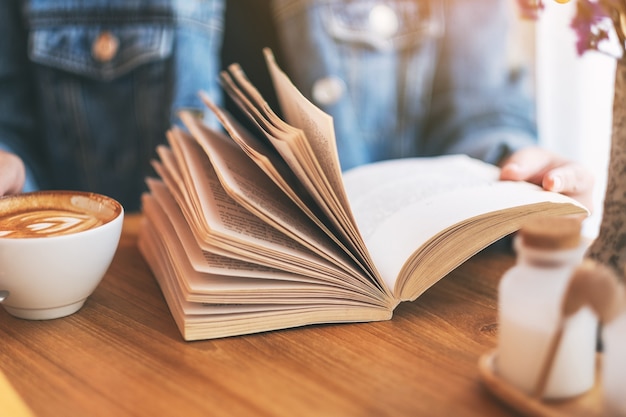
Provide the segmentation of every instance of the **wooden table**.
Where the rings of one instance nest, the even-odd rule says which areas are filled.
[[[476,256],[440,282],[415,302],[399,305],[391,321],[360,324],[321,325],[254,335],[206,341],[185,342],[179,334],[158,286],[136,246],[136,236],[140,218],[136,215],[127,216],[118,251],[105,278],[80,311],[69,317],[48,321],[31,321],[16,319],[0,310],[0,368],[24,401],[38,417],[208,416],[217,415],[253,416],[508,416],[513,412],[489,394],[479,379],[477,364],[479,356],[495,347],[497,327],[496,288],[500,276],[514,262],[511,254],[489,250]]]

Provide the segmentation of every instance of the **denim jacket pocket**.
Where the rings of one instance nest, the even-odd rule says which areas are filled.
[[[163,22],[146,22],[130,23],[118,22],[114,24],[71,25],[30,27],[29,57],[35,63],[34,74],[41,108],[42,144],[46,151],[47,163],[54,168],[48,181],[74,189],[88,189],[109,195],[121,201],[131,209],[137,209],[139,195],[144,186],[143,177],[149,172],[151,153],[158,143],[163,143],[164,132],[168,124],[171,99],[171,63],[174,52],[173,25]]]
[[[128,73],[142,64],[164,59],[171,55],[173,47],[173,29],[162,24],[151,23],[107,28],[92,26],[75,26],[35,28],[31,32],[29,40],[29,57],[33,62],[101,81],[109,81]]]

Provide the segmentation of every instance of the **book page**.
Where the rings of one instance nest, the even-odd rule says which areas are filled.
[[[176,201],[182,209],[191,203],[199,213],[200,222],[194,216],[186,217],[201,247],[207,251],[219,250],[244,259],[275,268],[280,268],[302,274],[312,274],[316,276],[329,275],[333,276],[339,273],[336,267],[255,216],[230,197],[223,188],[208,158],[201,152],[185,153],[183,148],[179,148],[176,141],[172,140],[171,145],[177,152],[168,151],[162,147],[160,155],[164,161],[178,158],[176,165],[180,171],[180,175],[184,184],[179,190],[178,195],[188,194],[187,198],[180,198]],[[168,175],[161,173],[169,187],[173,189],[180,185],[167,183]],[[181,134],[174,129],[173,134]],[[182,210],[187,216],[189,211]]]
[[[270,49],[265,49],[264,54],[285,119],[291,125],[303,130],[305,134],[322,171],[326,174],[330,187],[338,199],[341,207],[349,207],[344,191],[332,117],[320,109],[303,96],[292,83],[285,73],[278,66]]]
[[[203,257],[209,255],[201,261],[197,256],[201,251],[191,236],[189,231],[184,232],[184,220],[176,217],[171,217],[162,208],[161,204],[151,195],[143,195],[142,202],[146,216],[157,234],[169,259],[172,269],[176,271],[175,277],[178,282],[187,301],[203,303],[222,304],[250,304],[273,303],[289,304],[304,303],[357,303],[376,304],[376,299],[357,290],[339,287],[325,280],[319,280],[226,258],[220,259],[205,253]]]
[[[195,139],[182,131],[173,138],[182,152],[189,155],[204,152],[211,161],[224,190],[243,207],[266,223],[288,236],[345,272],[343,276],[347,282],[357,280],[368,284],[361,269],[357,268],[355,260],[349,257],[347,252],[341,248],[321,229],[289,198],[284,198],[282,191],[231,139],[207,128],[198,119],[188,116],[184,117],[185,122],[194,135]]]
[[[375,307],[381,307],[370,303],[371,299],[336,288],[294,281],[275,281],[267,279],[249,279],[242,277],[223,277],[201,273],[193,269],[184,257],[175,241],[164,240],[160,238],[158,225],[148,217],[147,221],[151,223],[147,238],[164,261],[171,272],[172,283],[177,287],[176,293],[188,304],[188,314],[228,314],[254,311],[267,313],[278,310],[286,310],[305,305],[313,306],[320,305]],[[157,262],[151,259],[151,263]]]
[[[336,219],[327,215],[329,208],[321,208],[317,200],[322,198],[317,193],[315,197],[308,192],[309,186],[302,184],[296,175],[272,146],[273,142],[280,142],[268,132],[264,132],[270,143],[264,142],[250,133],[242,126],[228,113],[211,102],[205,94],[201,93],[203,101],[214,113],[232,139],[249,158],[249,162],[254,162],[273,183],[317,226],[344,252],[359,264],[359,260],[354,256],[353,245],[345,246],[349,240],[341,230],[341,226]],[[209,157],[220,153],[210,148],[209,143],[202,138],[215,133],[198,119],[185,112],[181,112],[180,117]],[[240,160],[237,165],[241,164]],[[259,129],[263,130],[259,125]]]
[[[326,227],[320,217],[321,213],[317,204],[294,173],[271,143],[278,141],[276,138],[270,139],[268,143],[253,135],[238,123],[236,119],[223,109],[214,104],[205,93],[201,92],[201,97],[204,103],[217,117],[232,139],[248,156],[278,187],[314,221],[322,227]],[[181,112],[180,116],[187,127],[192,131],[206,130],[197,118],[193,118],[186,112]],[[255,118],[251,117],[259,129],[264,131],[265,137],[272,136],[270,132],[266,131]]]
[[[430,158],[410,158],[387,161],[356,168],[345,173],[344,177],[346,188],[357,222],[375,262],[385,281],[398,297],[411,272],[402,271],[409,263],[412,267],[430,271],[433,275],[422,278],[431,284],[441,277],[436,275],[450,270],[488,244],[516,230],[529,214],[581,214],[587,212],[580,204],[563,195],[544,191],[539,187],[525,182],[498,181],[499,168],[465,156],[459,155]],[[426,255],[411,263],[421,248],[431,243],[441,246],[449,259],[434,260]],[[473,227],[472,234],[463,233],[463,228]],[[492,212],[491,219],[482,218]],[[434,266],[428,262],[440,262]],[[446,246],[452,250],[446,252]]]
[[[227,276],[244,276],[256,278],[288,279],[318,282],[318,280],[289,272],[242,260],[228,255],[226,251],[219,253],[202,249],[198,244],[189,225],[186,221],[178,205],[163,182],[153,179],[147,180],[150,191],[149,196],[142,197],[142,207],[146,216],[150,217],[162,234],[168,232],[162,239],[171,240],[176,238],[180,241],[186,255],[195,270],[203,273]],[[170,229],[174,230],[175,236],[171,235]]]
[[[267,59],[268,65],[283,110],[290,108],[292,113],[301,113],[287,124],[275,115],[239,67],[234,64],[229,67],[229,73],[222,77],[226,89],[246,114],[250,115],[265,129],[270,131],[269,139],[275,138],[273,145],[319,205],[321,211],[334,222],[332,226],[343,243],[359,261],[372,283],[385,292],[389,291],[383,284],[355,225],[343,188],[331,118],[305,99],[282,72],[273,60]]]
[[[276,115],[253,85],[249,82],[241,68],[234,64],[228,67],[230,72],[222,72],[221,77],[222,84],[225,90],[237,104],[244,114],[252,121],[267,140],[267,145],[262,148],[258,143],[252,144],[248,135],[241,135],[241,130],[236,128],[219,108],[207,103],[236,143],[249,151],[250,145],[256,145],[255,150],[263,153],[266,158],[264,162],[254,157],[255,162],[263,162],[261,166],[269,177],[283,188],[287,186],[285,193],[291,198],[296,198],[297,205],[307,204],[305,209],[312,213],[322,213],[324,216],[316,216],[320,221],[325,220],[328,228],[338,233],[338,237],[353,246],[354,244],[346,233],[345,226],[338,214],[338,207],[336,202],[324,187],[325,183],[324,176],[315,160],[308,139],[302,130],[287,124]],[[281,159],[273,157],[275,152]],[[266,165],[271,162],[277,165],[272,166]]]

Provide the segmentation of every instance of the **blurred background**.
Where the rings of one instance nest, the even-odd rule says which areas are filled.
[[[591,169],[596,178],[595,199],[595,211],[584,227],[585,236],[596,237],[600,223],[609,157],[615,61],[609,56],[596,52],[588,52],[582,56],[578,55],[575,48],[576,36],[570,25],[575,9],[575,0],[563,5],[551,0],[546,0],[544,13],[537,22],[517,19],[518,26],[510,48],[512,61],[527,60],[533,63],[533,88],[536,95],[540,142],[544,146],[572,159],[580,161]],[[515,3],[511,11],[517,15]]]

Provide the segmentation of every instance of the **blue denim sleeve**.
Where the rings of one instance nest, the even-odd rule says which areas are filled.
[[[507,48],[513,15],[509,1],[499,0],[448,0],[446,5],[445,34],[441,39],[440,58],[434,82],[431,107],[426,130],[427,153],[433,155],[445,153],[463,153],[495,164],[515,150],[535,143],[537,135],[533,99],[528,89],[527,72],[519,68],[512,68],[508,58]]]
[[[22,158],[27,167],[27,185],[28,189],[36,188],[37,181],[35,175],[38,169],[36,152],[38,148],[37,143],[35,94],[32,81],[29,76],[28,62],[26,52],[27,39],[18,8],[20,3],[16,1],[1,1],[0,6],[0,148],[17,154]]]

